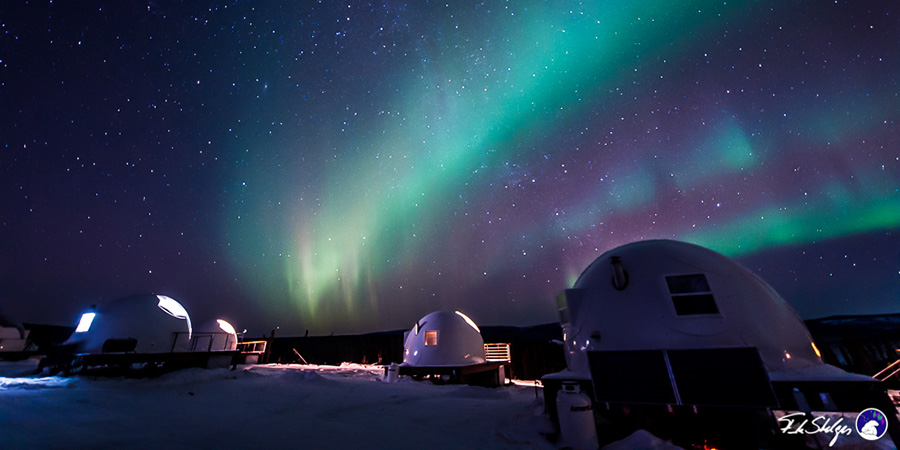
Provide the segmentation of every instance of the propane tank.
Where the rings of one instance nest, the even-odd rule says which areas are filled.
[[[385,375],[383,379],[385,381],[391,383],[398,381],[399,375],[399,365],[396,363],[392,363],[388,366],[387,366]]]
[[[591,400],[581,390],[578,382],[569,381],[563,383],[556,400],[561,441],[567,446],[576,449],[598,449],[598,442]]]

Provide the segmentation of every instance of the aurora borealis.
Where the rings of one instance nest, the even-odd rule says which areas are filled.
[[[32,321],[72,323],[84,307],[139,292],[166,294],[184,303],[195,318],[221,316],[257,335],[277,326],[289,333],[344,333],[404,328],[435,309],[461,309],[480,324],[528,325],[556,321],[554,294],[571,285],[584,267],[606,250],[638,239],[669,238],[697,243],[737,258],[769,282],[805,317],[896,312],[900,303],[900,22],[900,5],[885,1],[709,2],[704,1],[488,2],[94,2],[44,2],[0,4],[0,94],[3,106],[0,217],[0,311]]]

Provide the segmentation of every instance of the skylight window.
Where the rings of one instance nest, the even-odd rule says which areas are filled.
[[[688,275],[666,276],[666,282],[674,304],[676,314],[680,316],[695,315],[701,315],[720,314],[706,278],[704,274],[692,274]]]
[[[170,297],[162,295],[157,295],[159,308],[168,314],[179,319],[186,320],[188,328],[188,335],[190,339],[192,332],[192,328],[190,318],[184,307],[178,302]]]
[[[222,319],[217,319],[217,323],[220,329],[227,333],[234,335],[236,335],[236,332],[232,325],[228,322]]]
[[[480,333],[480,329],[478,327],[470,317],[459,311],[454,312],[465,320],[467,324]]]
[[[414,328],[415,335],[418,335],[420,330],[421,330],[424,325],[427,324],[427,320],[426,322],[422,322],[420,318],[420,321],[417,321],[414,327]]]
[[[86,332],[89,330],[92,323],[96,315],[97,314],[93,312],[89,312],[82,315],[80,320],[76,328],[75,333],[81,333]]]

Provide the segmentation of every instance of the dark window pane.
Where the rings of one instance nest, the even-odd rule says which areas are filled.
[[[711,294],[699,294],[695,295],[672,296],[677,316],[678,315],[718,314],[719,312],[713,297]]]
[[[704,274],[695,274],[693,275],[667,276],[666,279],[670,294],[680,294],[706,292],[710,292],[711,291]]]
[[[640,351],[608,351],[588,352],[588,356],[594,388],[595,400],[603,402],[672,404],[676,402],[671,380],[662,350],[642,350]]]
[[[729,348],[725,349],[679,350],[668,350],[668,356],[682,404],[744,406],[773,406],[777,404],[763,363],[756,348]]]

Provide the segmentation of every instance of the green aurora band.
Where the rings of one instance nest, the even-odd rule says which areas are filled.
[[[436,258],[434,245],[449,246],[458,238],[470,203],[487,202],[501,186],[485,189],[485,179],[504,180],[509,161],[548,170],[541,160],[541,148],[564,148],[549,141],[567,130],[605,128],[609,113],[598,117],[595,112],[629,108],[630,99],[616,93],[618,87],[630,85],[637,71],[671,71],[661,55],[682,53],[719,32],[706,21],[738,21],[759,8],[711,2],[642,1],[638,2],[600,2],[575,10],[538,2],[513,15],[469,18],[454,29],[448,13],[432,5],[433,20],[420,25],[424,30],[438,22],[441,38],[414,50],[423,62],[400,74],[403,91],[383,94],[392,108],[366,109],[350,119],[343,112],[330,128],[304,131],[307,146],[320,146],[333,153],[332,161],[299,163],[290,176],[267,177],[257,169],[239,169],[238,178],[246,180],[226,231],[238,269],[256,274],[256,288],[267,298],[282,296],[303,322],[330,325],[336,315],[353,323],[378,319],[381,301],[393,301],[396,308],[408,307],[412,299],[381,299],[380,283],[411,278]],[[690,191],[763,169],[780,144],[736,120],[714,122],[694,138],[694,147],[676,168],[653,160],[653,149],[626,155],[612,155],[606,164],[616,169],[615,182],[577,194],[556,193],[568,214],[543,221],[519,221],[505,224],[507,236],[550,236],[563,248],[572,235],[593,234],[599,252],[625,242],[602,242],[597,224],[613,224],[618,218],[648,213],[668,194],[690,195]],[[627,238],[672,237],[704,245],[734,257],[770,247],[822,240],[853,233],[894,228],[900,223],[900,198],[890,171],[881,176],[858,174],[856,187],[836,182],[812,187],[804,200],[773,207],[758,205],[720,218],[715,225],[694,227],[688,218]],[[813,104],[797,118],[805,129],[821,130],[832,151],[840,151],[870,127],[871,120],[849,125],[833,112],[816,113]],[[551,290],[565,288],[598,252],[570,253]],[[490,268],[508,264],[504,251],[486,250],[471,256]],[[301,144],[281,144],[279,154],[305,153]],[[262,137],[254,152],[274,152]],[[472,274],[456,274],[463,284]]]

